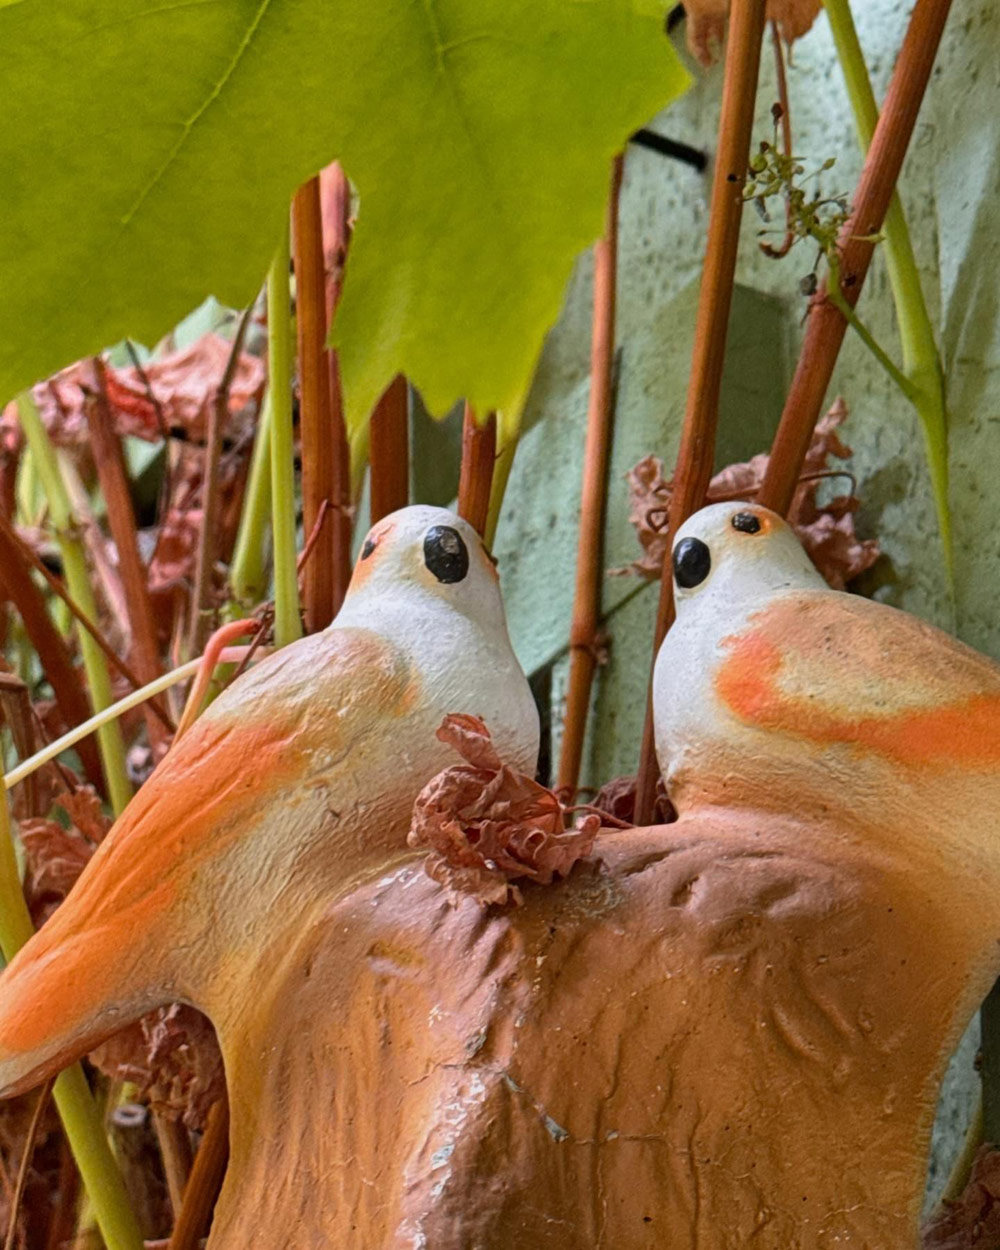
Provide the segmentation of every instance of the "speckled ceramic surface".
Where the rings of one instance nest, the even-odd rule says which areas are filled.
[[[755,507],[728,505],[701,513],[683,529],[678,621],[657,666],[656,706],[659,749],[681,815],[669,826],[602,835],[593,861],[553,888],[525,888],[522,909],[490,911],[428,883],[419,864],[401,864],[320,914],[241,1018],[229,1070],[236,1091],[234,1157],[213,1235],[212,1250],[235,1250],[260,1233],[281,1246],[350,1245],[372,1250],[595,1250],[729,1250],[750,1245],[768,1250],[914,1250],[935,1101],[947,1058],[963,1026],[1000,970],[1000,857],[994,836],[1000,803],[1000,671],[989,661],[904,614],[826,589],[780,519]],[[295,1126],[272,1138],[268,1125]]]
[[[412,506],[374,526],[362,550],[342,612],[328,629],[281,650],[236,681],[176,745],[112,830],[65,903],[0,977],[0,1084],[7,1093],[29,1086],[151,1007],[180,997],[207,1011],[225,1038],[228,1017],[312,912],[403,854],[413,800],[426,781],[452,759],[434,734],[446,712],[466,711],[486,718],[506,756],[531,772],[538,747],[538,713],[510,647],[493,563],[472,528],[446,510]]]

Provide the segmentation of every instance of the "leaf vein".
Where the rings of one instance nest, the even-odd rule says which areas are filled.
[[[466,43],[489,38],[486,33],[467,36],[448,41],[444,41],[435,8],[436,0],[420,0],[433,40],[437,68],[454,103],[456,116],[467,143],[472,164],[479,172],[486,190],[495,203],[500,216],[511,229],[514,225],[510,220],[497,185],[488,164],[484,161],[481,146],[472,128],[467,109],[454,73],[450,71],[446,62],[446,53]]]
[[[121,220],[122,232],[128,227],[152,192],[161,181],[175,161],[194,128],[210,107],[218,98],[235,73],[241,61],[252,44],[266,12],[270,6],[272,0],[261,0],[254,17],[222,76],[195,112],[184,124],[182,133],[165,159]]]
[[[157,15],[188,8],[201,7],[206,5],[221,3],[225,0],[175,0],[175,2],[161,5],[140,11],[111,21],[90,26],[87,30],[76,42],[82,42],[89,39],[102,32],[110,29],[118,30],[126,26]],[[22,2],[22,0],[13,0],[13,2]]]

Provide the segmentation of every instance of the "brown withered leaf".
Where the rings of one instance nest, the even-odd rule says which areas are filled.
[[[106,367],[106,392],[117,432],[157,442],[163,437],[160,420],[150,390],[158,403],[166,429],[200,443],[205,440],[208,416],[230,355],[231,343],[220,335],[209,332],[184,349],[150,362],[143,371],[149,384],[148,390],[141,371],[131,367],[118,370]],[[84,406],[87,395],[95,390],[97,384],[91,359],[73,364],[33,388],[33,396],[50,435],[59,446],[81,448],[88,446],[88,429]],[[262,360],[248,352],[241,352],[228,394],[228,407],[231,417],[259,398],[266,378]],[[12,406],[4,414],[4,423],[17,419]]]
[[[969,1182],[960,1198],[953,1202],[948,1202],[929,1219],[922,1232],[922,1250],[995,1250],[1000,1243],[1000,1152],[985,1144],[977,1154]]]
[[[18,827],[27,862],[25,890],[30,912],[37,928],[57,908],[74,884],[96,848],[110,827],[111,821],[103,812],[100,800],[92,786],[80,783],[74,792],[62,791],[53,800],[55,805],[63,809],[72,824],[68,829],[53,818],[22,818]]]
[[[819,504],[817,474],[830,475],[829,458],[846,459],[852,454],[836,432],[849,413],[843,399],[839,397],[817,424],[802,470],[803,479],[795,494],[789,514],[790,523],[816,566],[832,588],[840,590],[875,563],[881,553],[876,540],[860,540],[855,533],[854,515],[860,503],[850,492]],[[663,477],[663,463],[655,456],[644,457],[626,475],[630,499],[630,521],[635,528],[644,554],[628,568],[611,570],[615,574],[632,572],[652,580],[660,577],[667,543],[666,510],[670,502],[671,483]],[[769,458],[764,452],[745,462],[728,466],[713,477],[708,491],[708,503],[723,499],[754,498],[763,479]]]
[[[480,718],[466,714],[452,714],[446,717],[436,734],[439,740],[451,746],[475,769],[498,771],[504,766],[494,746],[488,728]]]
[[[14,1244],[20,1250],[28,1250],[47,1245],[48,1225],[59,1193],[61,1150],[58,1115],[50,1097],[43,1111],[36,1135],[25,1188],[18,1210],[17,1231]],[[0,1102],[0,1162],[4,1175],[4,1183],[0,1184],[0,1230],[7,1231],[10,1219],[10,1202],[14,1181],[21,1165],[31,1123],[37,1106],[39,1091],[33,1090],[25,1095]]]
[[[74,791],[63,791],[55,800],[58,806],[63,809],[74,826],[84,838],[95,846],[100,844],[111,827],[112,820],[105,812],[100,798],[92,785],[79,783]]]
[[[660,578],[667,542],[667,510],[669,506],[671,483],[664,477],[662,460],[654,455],[646,455],[625,473],[630,507],[629,523],[634,527],[643,555],[627,567],[608,570],[611,575],[637,574],[649,580]]]
[[[204,454],[201,448],[189,444],[182,446],[173,468],[171,497],[161,512],[158,528],[142,537],[152,542],[152,550],[148,560],[148,586],[161,639],[166,644],[171,637],[177,613],[185,610],[194,576],[202,518]],[[228,561],[235,541],[252,444],[252,440],[240,439],[221,459],[215,481],[215,489],[220,504],[217,520],[217,554],[221,561]]]
[[[687,40],[690,51],[703,67],[709,67],[718,59],[725,35],[731,0],[685,0],[687,19]],[[821,0],[767,0],[767,20],[776,22],[781,38],[789,45],[809,31],[821,9]]]
[[[156,545],[150,567],[150,592],[155,593],[171,587],[190,575],[194,555],[196,551],[202,513],[200,508],[190,508],[183,511],[172,509],[164,517],[158,533]]]
[[[483,904],[521,903],[521,894],[515,882],[526,879],[548,885],[556,875],[566,876],[576,862],[590,854],[601,820],[594,814],[584,816],[577,827],[565,829],[565,809],[554,792],[503,764],[492,743],[490,733],[483,721],[471,715],[448,715],[437,732],[438,739],[452,746],[468,763],[446,769],[431,780],[420,793],[415,804],[408,841],[411,847],[430,847],[426,868],[430,877],[451,889],[470,894]]]
[[[88,428],[84,408],[84,395],[95,387],[93,365],[90,360],[83,360],[70,365],[34,387],[31,394],[49,434],[57,445],[71,449],[85,447],[89,440]]]
[[[106,1041],[89,1056],[94,1065],[114,1079],[134,1083],[143,1099],[156,1111],[172,1119],[181,1119],[190,1128],[203,1129],[208,1112],[224,1091],[224,1072],[221,1054],[214,1030],[205,1016],[187,1005],[174,1004],[156,1010]]]
[[[25,891],[31,913],[36,926],[43,922],[65,897],[79,876],[93,852],[93,846],[75,830],[64,829],[57,821],[42,818],[23,820],[19,829],[27,860],[28,870]]]
[[[592,806],[622,822],[633,825],[635,816],[637,781],[636,774],[617,777],[606,783],[598,790],[592,801]],[[664,782],[661,777],[657,783],[656,795],[653,812],[652,824],[665,824],[677,819],[677,814],[668,796]]]
[[[181,431],[198,443],[205,439],[209,414],[232,349],[231,341],[210,332],[182,350],[167,355],[146,365],[144,371],[149,387],[159,404],[165,424],[171,432]],[[155,404],[151,401],[142,374],[134,368],[108,372],[107,392],[120,431],[155,441],[161,437]],[[242,351],[238,360],[228,395],[228,409],[231,417],[261,396],[265,378],[264,363],[254,354]]]

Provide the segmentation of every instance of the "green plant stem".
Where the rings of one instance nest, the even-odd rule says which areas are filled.
[[[883,369],[910,402],[916,405],[919,399],[919,393],[917,387],[894,363],[843,295],[840,282],[840,269],[834,260],[829,262],[828,296],[874,356]]]
[[[264,397],[257,429],[247,487],[230,572],[230,585],[238,615],[264,600],[267,588],[267,548],[272,502],[271,434],[271,403],[269,390]]]
[[[82,544],[77,537],[77,528],[68,493],[60,471],[54,448],[31,396],[23,393],[17,401],[20,422],[48,503],[49,515],[59,543],[68,591],[88,620],[98,621],[98,611]],[[127,774],[123,739],[118,723],[107,723],[98,730],[98,743],[112,807],[116,816],[122,812],[130,799],[132,791]],[[78,627],[78,638],[93,709],[97,713],[108,707],[113,701],[111,682],[106,660],[94,638],[83,627]]]
[[[126,1190],[103,1129],[102,1123],[80,1065],[75,1064],[56,1077],[53,1096],[71,1149],[108,1250],[142,1250],[143,1242],[139,1228],[128,1201]],[[0,792],[0,944],[5,960],[9,962],[33,934],[34,930],[21,886],[11,833],[6,796]]]
[[[86,720],[91,711],[80,673],[73,663],[63,637],[69,628],[68,611],[63,600],[57,600],[53,606],[57,610],[50,615],[44,596],[31,575],[32,561],[28,549],[17,534],[11,521],[0,512],[0,562],[4,595],[16,611],[13,622],[20,625],[15,636],[32,647],[53,690],[64,724],[71,726]],[[81,746],[80,757],[86,776],[101,794],[105,794],[105,782],[99,753],[95,742],[86,742]],[[28,685],[33,681],[31,666],[23,655],[18,667]],[[59,615],[64,613],[67,618],[67,629],[59,628]]]
[[[895,305],[903,356],[903,370],[915,389],[915,397],[910,397],[922,423],[929,469],[948,573],[952,578],[952,538],[949,500],[948,421],[944,376],[899,193],[894,193],[883,226],[886,262]],[[878,121],[879,112],[848,0],[824,0],[862,151],[867,153]]]
[[[940,1199],[938,1210],[950,1202],[955,1202],[961,1197],[969,1182],[976,1156],[985,1139],[984,1130],[984,1100],[980,1092],[961,1150],[954,1162]]]
[[[293,426],[291,381],[292,338],[289,302],[289,276],[290,256],[289,233],[286,226],[270,269],[267,284],[268,303],[269,387],[271,410],[271,464],[275,618],[275,643],[280,648],[302,636],[296,561],[296,525]]]
[[[369,423],[365,422],[363,426],[352,435],[349,440],[350,472],[351,496],[353,501],[356,506],[363,490],[370,449]]]
[[[520,437],[523,414],[523,404],[514,415],[502,412],[497,412],[497,448],[484,539],[487,548],[492,549],[506,489]]]
[[[3,779],[3,786],[9,790],[33,772],[105,725],[113,722],[124,713],[198,673],[203,663],[203,656],[199,656],[164,674],[146,686],[134,691],[55,740],[8,772]],[[224,663],[236,662],[246,654],[242,648],[224,655]]]

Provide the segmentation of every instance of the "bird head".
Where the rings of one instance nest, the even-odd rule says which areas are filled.
[[[499,630],[505,634],[506,627],[495,562],[473,527],[448,509],[419,505],[401,509],[376,522],[364,539],[337,625],[351,624],[356,619],[376,628],[380,618],[421,606],[455,611],[486,631]]]
[[[1000,740],[995,732],[1000,706],[1000,667],[921,620],[883,604],[828,588],[789,527],[778,516],[756,505],[724,504],[699,511],[679,531],[671,554],[678,616],[657,657],[653,698],[657,756],[678,808],[703,801],[806,812],[825,812],[837,795],[840,811],[909,839],[928,812],[939,827],[973,825],[972,811],[995,811],[1000,797]]]
[[[779,515],[758,505],[738,502],[710,505],[690,517],[679,530],[674,541],[671,560],[677,617],[658,654],[654,674],[654,715],[657,757],[673,798],[682,803],[690,786],[697,795],[709,779],[734,777],[733,759],[749,758],[756,748],[745,727],[734,717],[716,688],[716,676],[728,657],[731,640],[747,631],[758,614],[773,600],[785,594],[821,590],[826,586],[790,527]]]
[[[708,506],[689,518],[678,531],[671,554],[677,621],[692,622],[699,630],[711,623],[730,621],[745,607],[781,590],[824,586],[823,581],[790,527],[780,516],[760,506],[743,503],[722,503]]]

